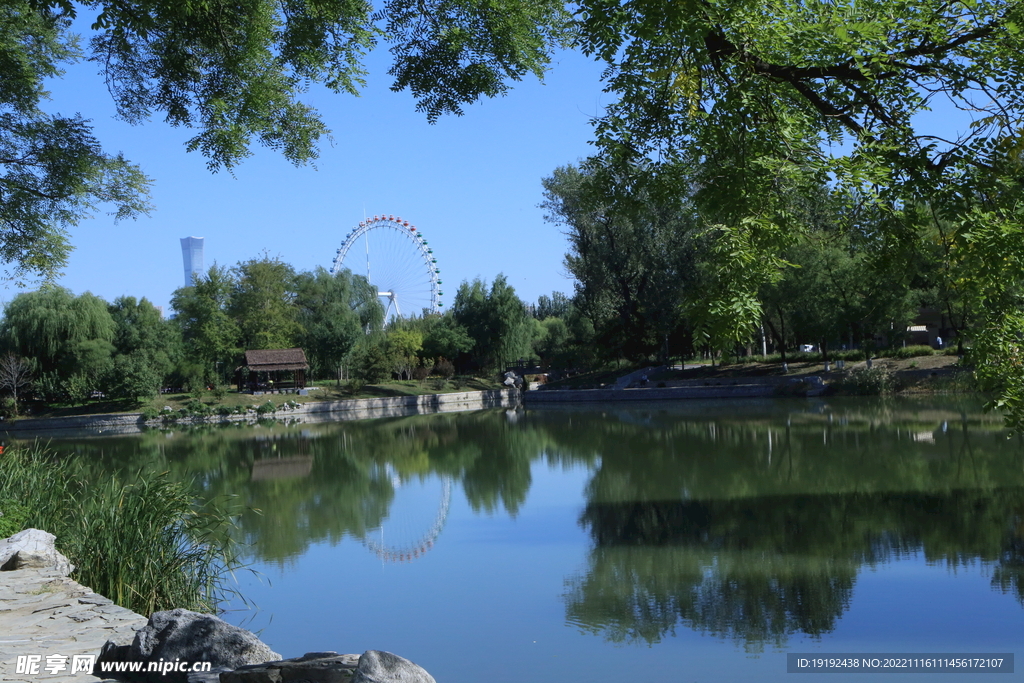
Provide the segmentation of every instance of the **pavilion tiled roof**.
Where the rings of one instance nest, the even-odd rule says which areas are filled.
[[[245,352],[245,364],[250,371],[299,370],[305,370],[309,368],[304,352],[301,348],[284,349],[250,350]]]

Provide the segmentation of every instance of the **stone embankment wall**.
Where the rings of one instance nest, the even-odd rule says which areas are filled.
[[[234,415],[178,418],[178,424],[254,421],[258,418],[277,419],[295,419],[307,422],[365,419],[475,410],[518,406],[519,402],[519,391],[512,389],[425,395],[309,402],[300,404],[293,408],[280,408],[275,412],[258,415],[254,412]],[[108,434],[120,434],[137,433],[144,426],[161,426],[161,417],[146,422],[141,413],[127,413],[18,420],[0,424],[0,430],[21,437],[37,433],[55,436],[62,432],[79,432],[83,430]],[[261,403],[268,401],[283,403],[292,397],[286,394],[258,397]]]
[[[548,404],[637,401],[669,401],[683,399],[750,398],[774,396],[776,389],[776,383],[762,384],[672,387],[659,388],[622,389],[560,390],[545,390],[526,392],[523,396],[523,402],[526,407],[540,406]]]

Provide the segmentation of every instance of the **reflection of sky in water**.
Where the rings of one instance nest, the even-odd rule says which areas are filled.
[[[605,682],[632,680],[671,683],[686,681],[788,681],[784,652],[767,645],[761,653],[745,651],[743,643],[700,634],[682,623],[657,644],[610,644],[604,638],[566,622],[566,585],[587,570],[591,538],[578,522],[584,504],[582,493],[592,474],[585,467],[553,468],[534,462],[529,497],[514,519],[504,512],[474,514],[456,485],[446,523],[431,551],[409,563],[385,563],[356,541],[314,545],[289,570],[261,566],[272,585],[254,583],[243,577],[242,591],[262,608],[248,624],[285,657],[319,649],[359,653],[366,649],[387,649],[419,662],[442,683]],[[976,563],[951,569],[942,563],[930,564],[917,554],[887,563],[858,568],[851,602],[833,630],[816,639],[798,633],[790,636],[785,650],[804,652],[1013,652],[1024,632],[1024,610],[1015,598],[990,588],[991,570]],[[890,681],[890,675],[872,674],[871,681]],[[956,681],[972,681],[976,676],[957,674]],[[231,613],[228,620],[239,621],[244,615]],[[848,676],[830,675],[829,680],[842,680]],[[430,491],[429,479],[420,490]]]

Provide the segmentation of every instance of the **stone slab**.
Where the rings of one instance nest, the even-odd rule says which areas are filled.
[[[114,604],[109,600],[54,570],[21,569],[0,572],[0,683],[99,683],[99,679],[86,672],[70,673],[70,665],[59,671],[46,671],[46,656],[64,655],[69,665],[74,655],[97,655],[105,641],[116,638],[132,638],[136,630],[146,625],[147,618]],[[18,656],[41,655],[39,674],[16,673]]]

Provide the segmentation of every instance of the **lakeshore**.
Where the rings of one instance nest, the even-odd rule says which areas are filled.
[[[309,423],[368,419],[487,409],[593,403],[640,402],[723,399],[761,399],[786,396],[816,397],[826,393],[845,375],[833,365],[827,372],[822,363],[794,362],[784,375],[779,368],[754,364],[717,366],[690,366],[683,370],[663,369],[653,372],[648,386],[638,386],[638,379],[649,371],[642,369],[625,375],[613,386],[590,388],[557,388],[553,386],[525,392],[510,388],[476,391],[319,401],[293,402],[288,394],[253,396],[259,401],[285,400],[272,411],[260,412],[256,403],[243,412],[226,415],[182,415],[171,411],[154,418],[139,412],[25,418],[0,422],[0,431],[14,437],[41,435],[60,437],[84,433],[113,435],[137,433],[144,429],[194,424],[251,423],[264,419]],[[891,373],[903,387],[904,394],[924,394],[944,391],[957,374],[965,373],[950,356],[935,356],[924,361],[920,359],[879,359],[875,364]],[[849,364],[848,370],[867,367],[865,362]]]
[[[306,425],[263,424],[243,429],[179,429],[121,437],[54,439],[49,446],[58,456],[80,460],[88,481],[147,472],[192,482],[203,501],[233,495],[245,507],[237,523],[255,573],[241,572],[236,590],[260,609],[247,612],[239,600],[223,604],[225,620],[256,632],[273,650],[286,656],[311,650],[385,648],[412,659],[445,683],[512,682],[528,675],[539,682],[624,680],[640,669],[656,683],[675,679],[679,661],[693,662],[693,680],[783,680],[785,651],[804,652],[813,641],[844,652],[878,631],[898,648],[913,647],[913,628],[935,643],[955,641],[980,652],[1012,652],[1023,613],[1016,596],[1015,536],[1005,524],[1019,507],[1021,479],[1019,442],[1005,439],[1000,418],[969,397],[919,396],[911,398],[787,398],[574,405],[523,411],[493,410]],[[650,621],[627,608],[639,598],[667,608]],[[714,619],[684,597],[703,590]],[[764,647],[760,658],[736,657],[736,649]],[[757,613],[734,609],[737,595],[759,607]],[[971,563],[950,572],[944,557]],[[812,602],[789,602],[788,595],[810,595]],[[959,607],[956,623],[940,616]]]
[[[80,433],[109,434],[133,434],[145,429],[177,424],[206,424],[252,422],[262,419],[272,419],[310,422],[355,420],[512,407],[519,405],[519,392],[514,389],[493,390],[376,398],[323,401],[282,405],[272,412],[260,413],[253,409],[240,414],[175,417],[173,422],[162,416],[149,419],[141,412],[33,418],[0,422],[0,430],[14,437],[37,435],[62,436]]]

